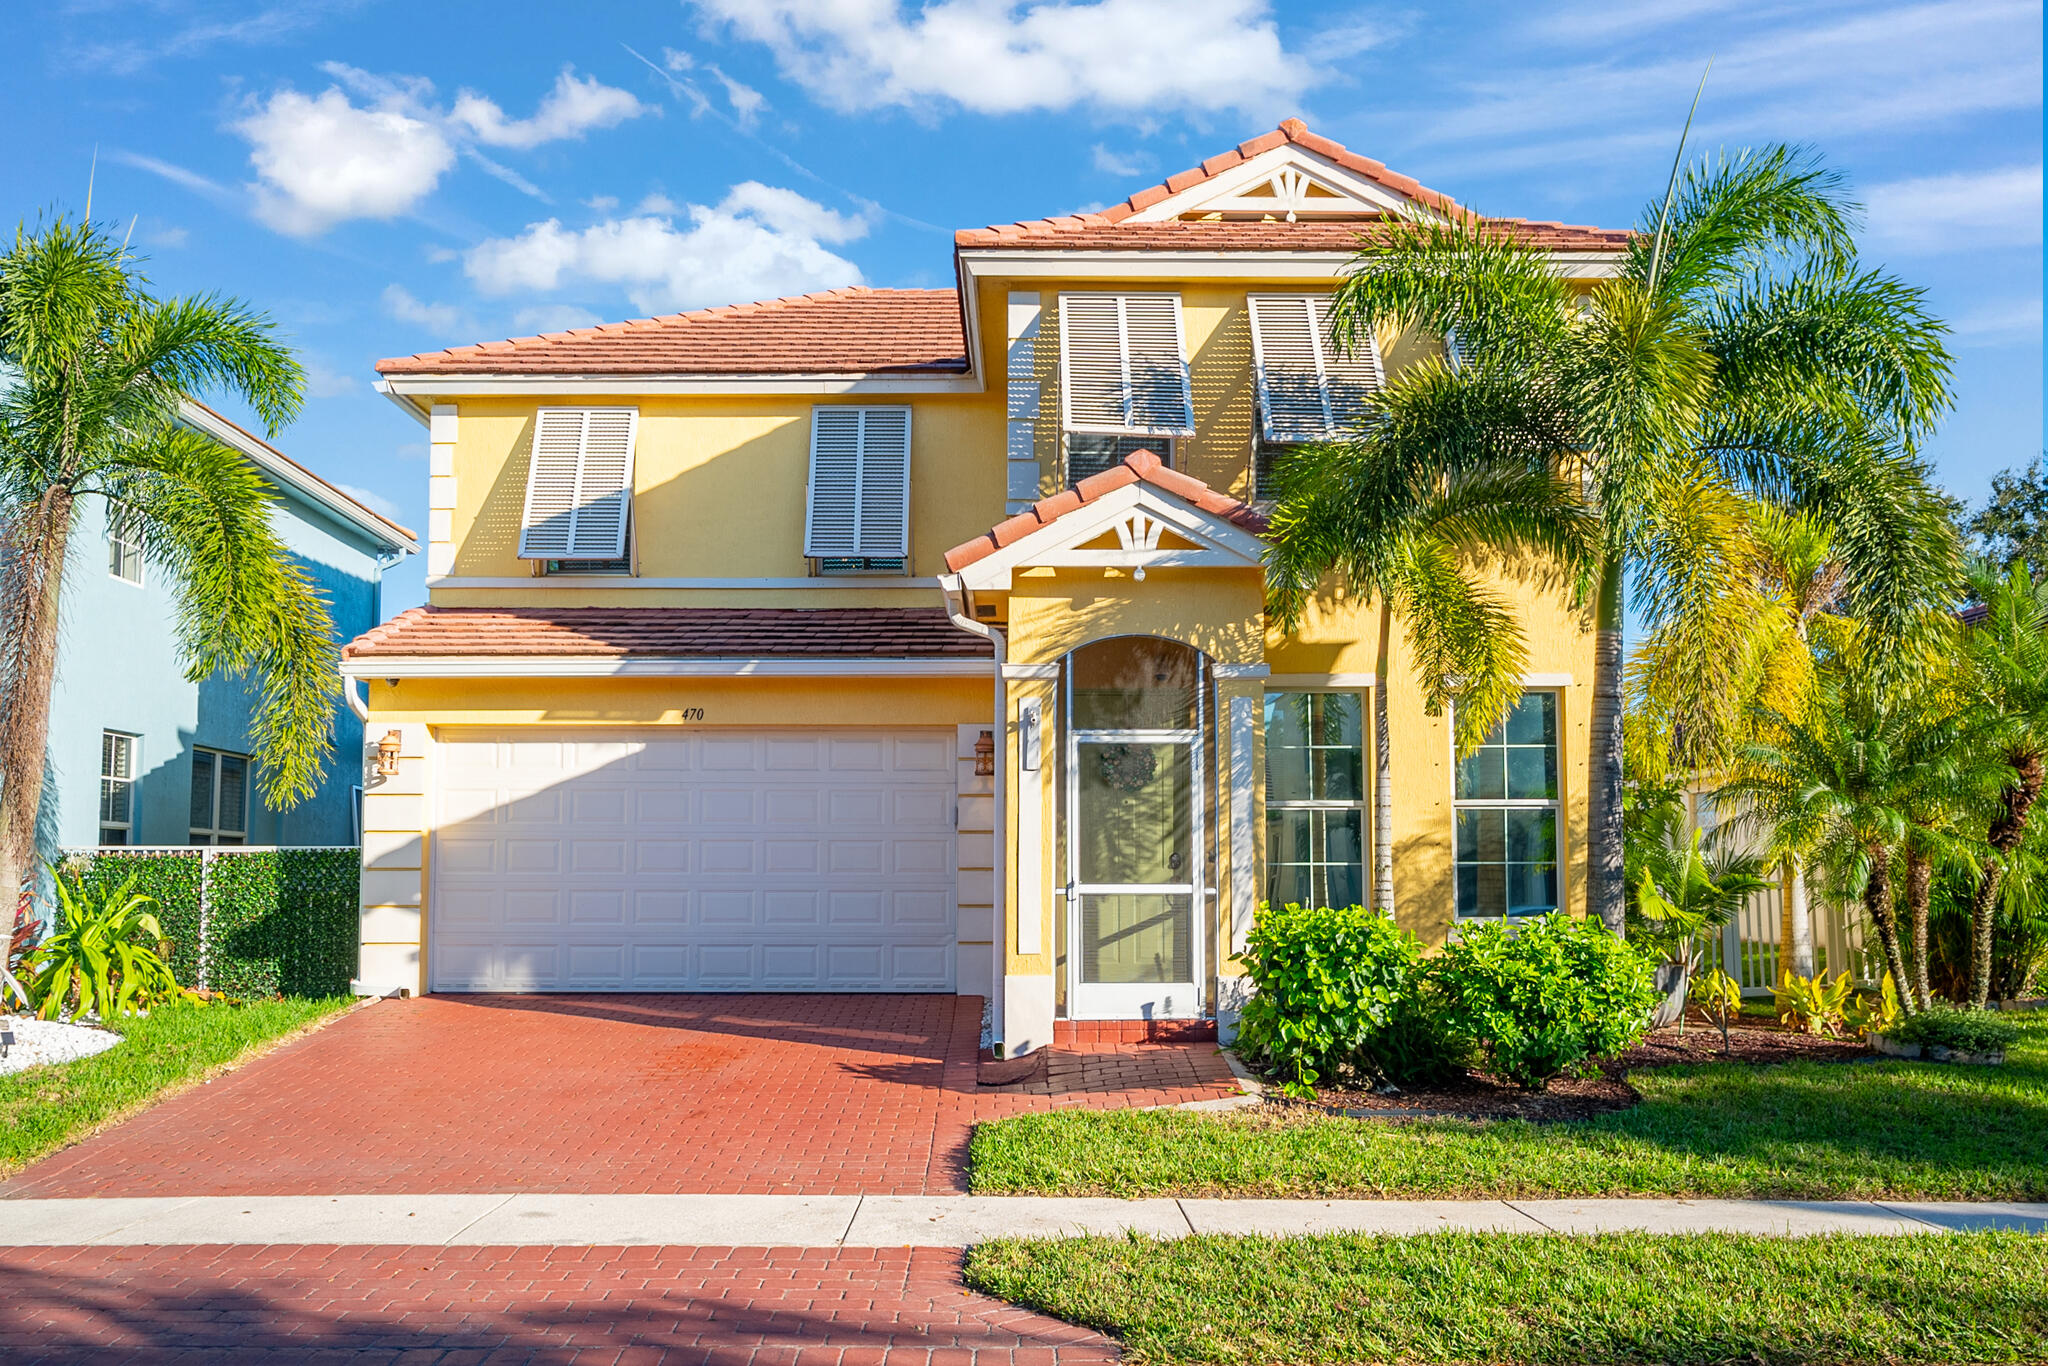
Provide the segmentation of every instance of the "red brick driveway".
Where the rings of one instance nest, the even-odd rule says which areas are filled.
[[[1064,1056],[1052,1086],[976,1087],[979,998],[904,995],[594,996],[441,996],[371,1004],[305,1038],[45,1160],[0,1186],[0,1197],[484,1192],[890,1194],[943,1193],[963,1188],[965,1141],[974,1122],[1033,1109],[1159,1105],[1237,1093],[1215,1045],[1092,1045],[1085,1057]]]
[[[643,1363],[751,1363],[757,1366],[1063,1366],[1114,1360],[1115,1344],[1094,1334],[965,1291],[958,1282],[959,1253],[936,1250],[785,1250],[639,1247],[595,1248],[139,1247],[0,1249],[0,1360],[15,1366],[140,1363],[457,1366],[542,1362],[613,1366]]]

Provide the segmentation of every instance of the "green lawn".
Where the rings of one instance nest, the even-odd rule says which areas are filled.
[[[2026,1032],[2001,1069],[1905,1062],[1792,1064],[1763,1068],[1720,1063],[1637,1072],[1632,1077],[1645,1101],[1632,1110],[1569,1123],[1421,1121],[1403,1125],[1266,1112],[1214,1115],[1175,1110],[1042,1113],[982,1125],[972,1137],[970,1188],[981,1194],[1491,1197],[1674,1195],[1780,1198],[2048,1199],[2048,1014],[2021,1015]]]
[[[171,1089],[200,1080],[272,1042],[352,1004],[347,998],[263,1000],[239,1006],[173,1007],[117,1021],[112,1026],[125,1041],[103,1053],[84,1059],[0,1076],[0,1177],[4,1177],[101,1126],[156,1101]]]
[[[1413,1236],[1230,1237],[1010,1240],[981,1245],[968,1254],[966,1281],[985,1293],[1115,1335],[1141,1363],[1660,1363],[1936,1363],[2042,1361],[2048,1339],[2048,1238],[2019,1234],[1774,1238],[1726,1235],[1543,1235],[1445,1233]]]

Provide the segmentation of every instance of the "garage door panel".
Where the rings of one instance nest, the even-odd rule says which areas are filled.
[[[430,912],[432,977],[439,990],[950,990],[953,976],[952,733],[691,733],[646,739],[446,740],[440,755],[442,821]]]

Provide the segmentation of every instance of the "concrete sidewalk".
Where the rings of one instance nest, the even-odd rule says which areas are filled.
[[[0,1246],[336,1245],[509,1246],[963,1247],[997,1237],[1137,1232],[1166,1238],[1195,1234],[1352,1232],[1402,1234],[1449,1230],[1585,1233],[1623,1231],[1810,1235],[1824,1233],[1906,1234],[2003,1228],[2048,1234],[2048,1203],[1830,1202],[1652,1199],[1532,1200],[1503,1201],[1135,1199],[939,1196],[541,1195],[476,1194],[15,1199],[0,1201]]]

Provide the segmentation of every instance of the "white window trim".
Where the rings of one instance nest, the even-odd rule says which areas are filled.
[[[1271,796],[1269,783],[1264,790],[1262,825],[1266,814],[1274,810],[1359,811],[1359,882],[1362,906],[1370,904],[1369,853],[1371,846],[1371,797],[1367,788],[1371,780],[1370,726],[1373,713],[1369,686],[1347,686],[1336,682],[1275,686],[1270,678],[1261,698],[1261,724],[1264,728],[1264,698],[1284,694],[1340,694],[1358,697],[1360,706],[1359,773],[1362,794],[1355,800],[1306,799],[1293,801],[1276,801]],[[1270,898],[1274,850],[1269,845],[1260,893],[1263,898]],[[1267,764],[1270,771],[1271,741],[1267,735]],[[1311,867],[1330,867],[1329,859]]]
[[[195,769],[202,756],[206,756],[213,768],[211,825],[206,826],[188,825],[188,842],[195,842],[203,835],[208,845],[219,845],[223,834],[243,844],[247,844],[250,811],[249,796],[249,783],[254,771],[254,762],[250,755],[195,745],[191,752]],[[220,761],[224,756],[243,760],[244,772],[242,795],[242,830],[225,830],[220,825],[221,805]]]
[[[109,577],[118,582],[139,588],[146,586],[146,567],[140,539],[122,534],[120,528],[125,515],[140,516],[110,497],[106,502],[106,536],[109,553]],[[133,553],[135,577],[131,578],[121,573],[117,566],[117,554],[120,550]]]
[[[136,787],[141,766],[141,735],[110,728],[102,728],[102,762],[100,778],[101,784],[97,825],[97,842],[103,846],[106,842],[104,836],[107,829],[121,829],[130,836],[128,843],[133,843],[136,812]],[[128,760],[129,776],[125,778],[112,777],[106,772],[105,743],[108,736],[119,737],[128,741]],[[124,784],[128,792],[128,818],[124,823],[105,819],[105,804],[104,785],[111,782]]]
[[[1187,354],[1184,312],[1180,293],[1135,291],[1075,291],[1061,293],[1059,326],[1061,417],[1062,431],[1086,434],[1195,437],[1191,375]],[[1121,367],[1125,421],[1122,425],[1100,424],[1074,420],[1070,378],[1073,372],[1071,357],[1072,330],[1067,323],[1069,301],[1076,298],[1111,298],[1118,302],[1119,359]],[[1125,300],[1136,298],[1157,298],[1171,300],[1183,407],[1183,421],[1180,426],[1164,427],[1136,424],[1131,379],[1131,356]]]
[[[1512,925],[1529,918],[1493,914],[1467,915],[1457,909],[1457,873],[1456,824],[1458,813],[1465,810],[1548,810],[1553,813],[1554,857],[1558,896],[1557,910],[1564,910],[1569,900],[1566,882],[1564,803],[1565,787],[1564,752],[1565,709],[1562,688],[1547,682],[1536,686],[1535,679],[1549,679],[1552,675],[1530,675],[1522,693],[1547,693],[1555,697],[1557,786],[1557,796],[1550,799],[1507,798],[1489,799],[1459,798],[1456,794],[1458,763],[1456,752],[1455,721],[1447,730],[1448,766],[1452,788],[1451,860],[1453,925],[1497,922]]]
[[[914,411],[909,405],[816,405],[812,410],[805,511],[804,554],[810,560],[852,558],[905,558],[907,573],[910,550],[909,514],[912,453],[914,448]],[[817,539],[819,415],[826,412],[855,414],[858,418],[852,495],[854,548],[822,546]],[[869,450],[868,421],[870,413],[901,413],[903,421],[903,444],[901,454],[901,498],[896,510],[897,537],[883,548],[863,544],[866,530],[863,525],[865,485],[870,475],[870,460],[876,458]],[[895,452],[888,453],[891,460],[899,458]]]

